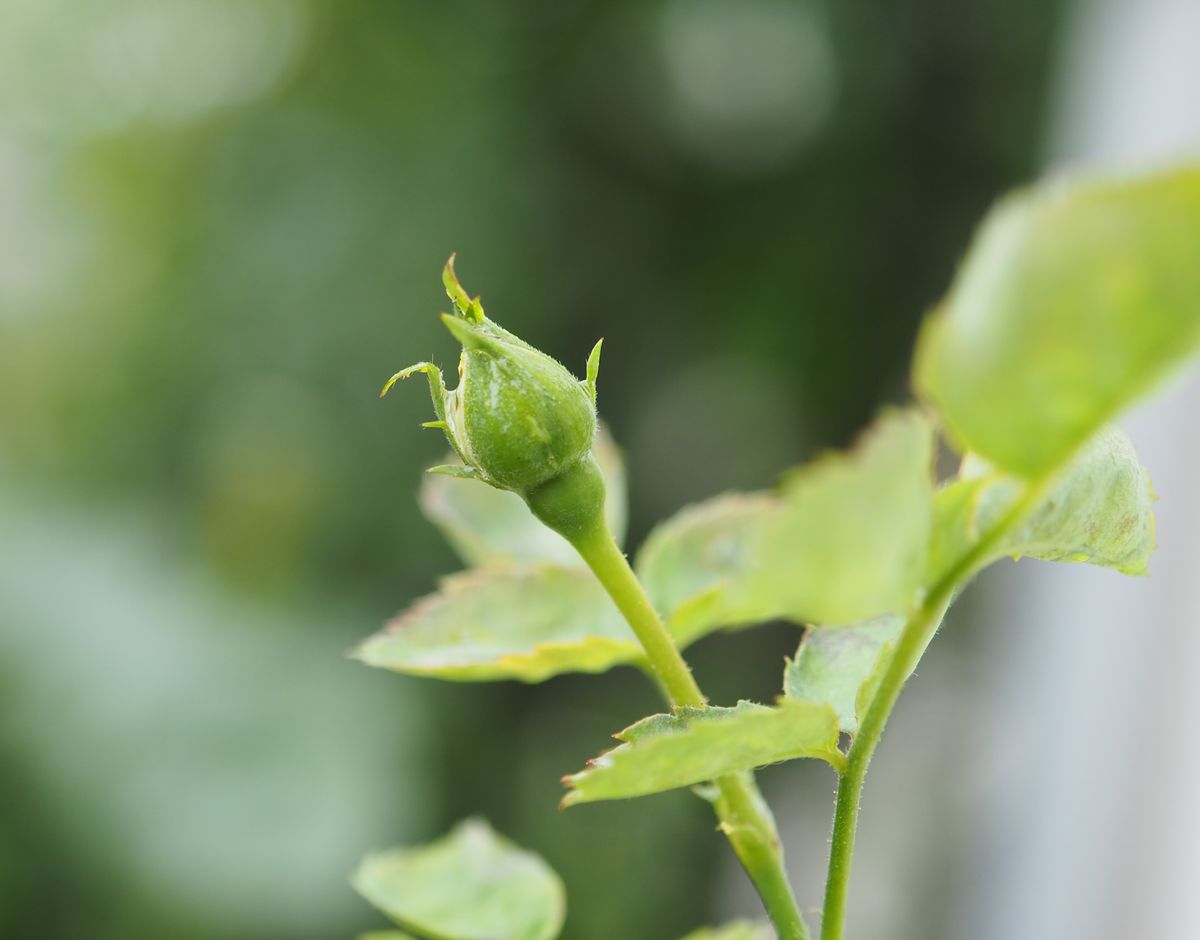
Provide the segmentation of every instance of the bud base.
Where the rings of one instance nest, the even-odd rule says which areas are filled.
[[[562,535],[574,545],[599,531],[606,531],[606,522],[604,517],[605,485],[601,472],[592,454],[589,453],[562,474],[522,494],[534,515],[547,526]]]

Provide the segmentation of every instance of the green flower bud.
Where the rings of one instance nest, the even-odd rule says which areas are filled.
[[[597,343],[588,359],[586,380],[578,380],[563,366],[487,318],[478,298],[470,298],[458,282],[450,256],[442,278],[455,313],[442,315],[443,322],[463,347],[459,365],[459,385],[447,392],[439,368],[424,361],[395,374],[384,387],[381,396],[397,381],[419,372],[427,375],[438,420],[423,425],[442,429],[464,466],[433,468],[437,472],[476,478],[498,488],[518,492],[534,505],[530,495],[563,478],[587,477],[589,489],[595,489],[589,459],[596,431],[596,381],[601,343]],[[562,486],[554,487],[556,504],[560,502]]]

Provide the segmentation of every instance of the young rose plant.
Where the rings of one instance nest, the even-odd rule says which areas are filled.
[[[642,796],[687,786],[708,803],[760,896],[770,925],[741,922],[692,934],[687,940],[811,940],[790,884],[775,823],[753,780],[756,767],[797,758],[822,759],[836,775],[837,794],[820,940],[843,940],[859,804],[867,769],[899,694],[959,591],[982,567],[1007,556],[1099,564],[1131,575],[1145,572],[1154,542],[1151,485],[1127,437],[1107,422],[1183,364],[1200,346],[1200,169],[1185,168],[1141,179],[1055,182],[1009,196],[986,218],[946,298],[922,329],[912,377],[922,404],[884,412],[854,448],[788,472],[771,492],[726,495],[687,509],[654,530],[631,567],[621,549],[625,495],[619,457],[596,421],[597,342],[582,379],[490,320],[458,283],[451,259],[443,277],[455,312],[442,318],[462,347],[457,388],[447,392],[437,366],[418,362],[387,383],[423,372],[430,383],[436,419],[460,463],[434,468],[421,493],[422,505],[470,566],[359,647],[357,657],[374,666],[457,681],[540,680],[566,672],[601,672],[619,664],[636,664],[657,680],[668,708],[616,734],[620,744],[565,779],[563,806]],[[565,919],[564,886],[543,861],[474,820],[433,844],[369,856],[353,878],[359,891],[405,930],[429,940],[554,940]],[[679,651],[714,630],[746,627],[777,618],[807,626],[775,702],[709,705]],[[932,459],[938,433],[964,457],[955,477],[935,482]]]

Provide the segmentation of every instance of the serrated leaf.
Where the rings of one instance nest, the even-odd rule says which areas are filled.
[[[755,598],[738,589],[757,560],[756,546],[765,525],[781,505],[776,495],[768,493],[729,493],[686,508],[653,530],[637,556],[636,569],[655,607],[669,618],[673,635],[680,639],[694,639],[716,626],[727,627],[764,620],[777,614],[769,600],[756,607]]]
[[[860,693],[881,662],[886,661],[904,625],[904,617],[896,615],[890,615],[838,629],[811,628],[807,631],[794,659],[787,661],[784,678],[785,695],[791,700],[816,704],[827,703],[837,712],[840,731],[852,734],[857,732],[862,711],[859,707]]]
[[[837,748],[838,738],[837,715],[829,706],[783,700],[774,707],[742,701],[735,707],[681,708],[672,713],[649,716],[614,736],[624,743],[590,761],[586,769],[563,780],[569,791],[561,803],[564,807],[587,802],[635,797],[698,784],[735,772],[795,758],[817,757],[839,768],[844,760]]]
[[[546,563],[582,567],[583,563],[574,548],[561,536],[536,519],[519,495],[474,481],[454,479],[443,475],[427,474],[422,481],[419,500],[423,512],[441,531],[467,565],[480,566],[497,562]],[[626,522],[626,481],[621,455],[607,431],[600,426],[593,451],[606,483],[605,513],[611,529],[619,543],[623,538]]]
[[[1145,574],[1155,542],[1154,496],[1148,473],[1139,462],[1131,441],[1122,431],[1112,426],[1102,429],[1072,461],[1057,484],[1025,520],[996,545],[985,562],[1006,556],[1025,556],[1051,561],[1085,562],[1132,574]],[[1024,483],[993,470],[981,458],[964,461],[964,477],[943,488],[937,495],[937,520],[931,556],[930,584],[935,582],[980,536],[1002,518],[1018,498]]]
[[[775,934],[768,925],[750,921],[739,921],[715,928],[703,928],[690,933],[682,940],[774,940]]]
[[[519,847],[495,833],[485,821],[474,819],[461,823],[445,837],[422,847],[396,849],[366,857],[352,878],[354,889],[405,929],[443,940],[552,940],[559,935],[565,916],[565,891],[559,878],[540,856]]]
[[[944,304],[922,330],[914,376],[921,395],[937,406],[954,438],[966,449],[979,453],[999,468],[1024,479],[1038,479],[1051,471],[1128,403],[1151,388],[1200,347],[1200,168],[1191,167],[1132,181],[1051,182],[1004,199],[986,218]]]
[[[564,672],[598,672],[641,658],[640,647],[621,615],[589,570],[543,566],[531,569],[514,567],[477,569],[444,579],[438,592],[420,600],[352,653],[367,664],[405,673],[462,681],[513,679],[534,683]]]
[[[933,516],[933,432],[927,420],[915,410],[888,412],[871,428],[857,448],[848,454],[826,458],[793,473],[784,483],[781,496],[786,508],[767,525],[766,537],[756,545],[762,563],[752,570],[746,589],[751,596],[772,598],[781,609],[802,620],[828,625],[847,624],[910,608],[923,581]]]
[[[710,591],[703,617],[692,615],[688,630],[697,634],[721,625],[736,625],[777,618],[841,625],[910,607],[924,577],[933,512],[932,429],[916,410],[886,412],[851,452],[826,456],[787,475],[777,494],[729,495],[686,509],[654,532],[639,555],[637,568],[656,606],[669,616]]]

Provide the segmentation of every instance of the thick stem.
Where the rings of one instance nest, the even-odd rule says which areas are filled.
[[[749,772],[725,776],[716,781],[719,797],[713,802],[721,827],[755,886],[781,940],[809,940],[809,934],[798,909],[787,875],[775,822]],[[605,526],[597,524],[571,540],[630,625],[641,644],[651,666],[674,706],[702,706],[707,703],[687,664],[628,563]]]
[[[868,767],[899,695],[935,633],[956,591],[991,558],[999,541],[1037,506],[1051,482],[1049,478],[1038,483],[1030,484],[1012,509],[974,544],[929,591],[924,600],[909,617],[876,693],[867,709],[847,756],[846,768],[839,783],[821,929],[821,940],[843,940],[848,891],[862,791]]]

